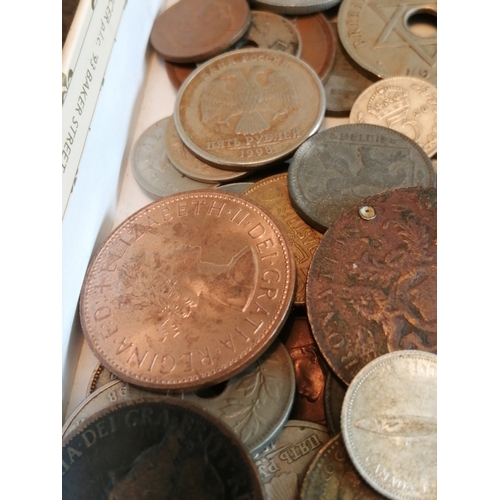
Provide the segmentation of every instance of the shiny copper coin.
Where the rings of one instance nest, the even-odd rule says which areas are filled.
[[[437,353],[436,261],[437,217],[437,192],[435,188],[406,188],[386,192],[365,199],[348,209],[336,220],[325,234],[312,261],[306,291],[307,311],[313,334],[327,362],[340,379],[348,384],[361,368],[375,358],[390,351],[416,349]]]
[[[385,498],[371,488],[359,474],[348,456],[342,437],[339,433],[320,449],[308,468],[301,487],[300,500],[321,499],[325,498],[338,499],[363,500],[381,500]]]
[[[287,173],[282,173],[264,179],[256,183],[241,194],[264,206],[281,222],[291,242],[297,270],[297,285],[294,305],[305,305],[305,285],[311,260],[322,238],[322,234],[310,227],[295,211],[289,199],[287,184]]]
[[[288,240],[284,231],[266,210],[239,196],[216,190],[197,190],[170,196],[144,207],[124,221],[108,238],[89,267],[84,281],[80,302],[80,314],[84,335],[97,358],[122,380],[147,388],[180,390],[200,388],[226,380],[241,371],[259,357],[276,337],[290,311],[295,287],[295,264]]]
[[[282,340],[292,359],[295,372],[296,388],[296,394],[290,417],[296,420],[303,420],[320,424],[326,425],[324,401],[325,381],[329,370],[320,353],[312,334],[307,317],[298,315],[289,318],[280,335]]]
[[[180,64],[172,63],[165,61],[166,70],[169,77],[170,81],[176,90],[178,90],[182,84],[188,77],[197,67],[195,63]]]
[[[182,0],[170,7],[158,17],[153,25],[150,38],[150,42],[154,49],[167,61],[177,63],[186,63],[202,61],[221,53],[235,43],[247,30],[251,21],[250,9],[246,0]]]
[[[336,44],[333,32],[330,24],[322,13],[315,14],[289,18],[290,22],[295,26],[301,37],[302,41],[302,48],[301,59],[310,65],[324,83],[333,67],[336,51]]]
[[[62,498],[66,500],[84,500],[105,498],[111,500],[203,499],[263,500],[264,496],[255,465],[250,456],[232,430],[207,412],[187,402],[168,398],[145,398],[115,405],[100,412],[77,428],[62,441]]]

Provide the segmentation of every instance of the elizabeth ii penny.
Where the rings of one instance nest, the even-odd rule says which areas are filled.
[[[338,28],[340,39],[347,52],[358,64],[379,77],[386,78],[397,76],[410,76],[423,78],[436,86],[437,72],[437,33],[423,33],[419,30],[412,29],[412,18],[419,15],[428,17],[430,25],[437,20],[437,1],[433,0],[424,3],[413,0],[362,1],[352,0],[344,0],[339,7],[338,18]]]
[[[251,23],[251,13],[246,0],[180,0],[165,11],[156,19],[153,25],[150,37],[150,42],[154,49],[167,61],[177,63],[188,63],[202,61],[221,53],[227,49],[243,36]]]
[[[181,499],[199,499],[264,500],[263,490],[252,459],[232,430],[209,413],[200,408],[185,401],[164,397],[148,398],[119,403],[98,413],[92,418],[83,422],[62,441],[62,499],[67,500],[82,500],[106,498],[110,500],[154,500],[162,498]]]
[[[310,225],[319,231],[325,232],[339,215],[347,208],[365,197],[391,189],[416,186],[435,186],[435,174],[429,157],[419,145],[401,133],[380,125],[358,124],[349,124],[332,127],[316,134],[303,143],[292,158],[288,174],[288,185],[291,203],[299,215]]]
[[[323,87],[318,77],[308,65],[299,59],[286,53],[268,49],[241,49],[218,56],[198,68],[183,84],[176,99],[174,115],[176,128],[184,144],[197,156],[216,167],[232,170],[249,170],[258,168],[288,157],[312,134],[317,131],[323,119],[325,106]]]
[[[173,166],[182,174],[196,181],[217,184],[241,178],[248,174],[245,171],[241,172],[219,169],[204,162],[192,154],[185,146],[178,135],[173,118],[168,116],[166,128],[165,145],[167,154]]]
[[[387,498],[394,500],[435,500],[437,496],[437,356],[431,353],[414,351],[400,351],[386,354],[375,359],[368,364],[356,375],[347,391],[342,410],[342,435],[351,460],[363,478],[375,489]]]
[[[403,133],[419,144],[431,158],[437,151],[437,87],[419,78],[411,77],[392,77],[373,84],[360,94],[353,105],[349,118],[350,123],[368,123],[385,126]]]
[[[359,474],[350,459],[344,445],[341,435],[337,434],[319,450],[307,471],[302,484],[300,495],[300,500],[321,499],[378,500],[382,500],[385,498],[371,488]]]
[[[437,257],[437,189],[417,187],[388,191],[365,199],[355,204],[336,219],[324,236],[312,260],[306,291],[307,311],[313,334],[322,353],[331,368],[342,381],[349,384],[358,371],[374,358],[391,351],[414,349],[436,353],[437,347],[436,263]]]
[[[269,210],[282,224],[291,242],[297,270],[297,280],[296,295],[294,299],[294,306],[305,306],[305,286],[310,263],[323,235],[312,228],[299,217],[290,202],[287,185],[287,172],[268,177],[256,183],[242,194],[259,203]]]
[[[143,208],[124,221],[108,238],[87,270],[80,300],[80,313],[84,335],[99,361],[122,380],[146,388],[170,390],[193,390],[227,380],[255,361],[270,345],[286,320],[292,304],[296,275],[294,260],[286,233],[265,209],[237,195],[215,190],[195,190],[164,198]]]

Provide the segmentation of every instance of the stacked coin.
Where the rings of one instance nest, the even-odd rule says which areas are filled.
[[[116,228],[90,263],[81,293],[80,314],[85,339],[98,360],[85,401],[70,415],[63,429],[63,480],[66,498],[73,498],[82,483],[89,482],[82,494],[115,498],[156,498],[159,490],[184,498],[223,498],[270,498],[295,499],[337,494],[357,498],[435,498],[435,411],[432,379],[436,369],[425,365],[437,352],[436,293],[436,175],[430,157],[436,154],[435,40],[432,35],[419,36],[408,22],[416,11],[410,4],[362,6],[356,2],[279,0],[250,2],[226,0],[180,0],[160,15],[152,28],[150,43],[165,64],[177,92],[173,116],[162,119],[143,132],[132,150],[131,164],[135,179],[153,200]],[[375,363],[383,363],[375,385],[381,389],[366,410],[359,410],[359,377]],[[402,447],[410,464],[425,458],[425,472],[417,476],[394,464]],[[393,373],[399,373],[397,412],[386,410],[383,391],[391,392]],[[326,112],[348,116],[350,122],[319,131]],[[405,391],[416,393],[426,402],[421,412],[405,401]],[[395,366],[382,360],[387,355],[402,353]],[[422,390],[412,374],[431,380]],[[99,477],[87,482],[87,474],[99,467]],[[188,481],[194,473],[199,480],[195,486]],[[232,456],[220,455],[228,446]]]

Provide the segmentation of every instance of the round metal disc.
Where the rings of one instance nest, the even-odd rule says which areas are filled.
[[[257,7],[275,12],[281,14],[300,15],[313,13],[322,11],[339,4],[341,0],[251,0],[251,3]]]

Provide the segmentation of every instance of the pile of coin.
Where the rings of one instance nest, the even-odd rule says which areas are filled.
[[[431,1],[421,13],[411,2],[336,0],[180,0],[163,12],[153,26],[149,43],[162,59],[177,93],[174,113],[145,130],[134,146],[130,161],[136,181],[153,199],[114,230],[89,264],[80,299],[80,316],[85,339],[100,363],[89,382],[88,395],[63,426],[63,498],[71,498],[357,498],[436,499],[436,241],[437,201],[435,161],[437,147],[436,34],[419,33],[412,20],[435,20],[437,8]],[[350,123],[320,130],[325,113],[348,116]]]

